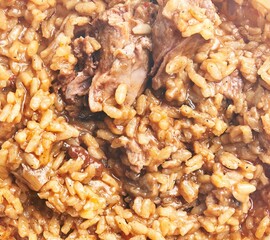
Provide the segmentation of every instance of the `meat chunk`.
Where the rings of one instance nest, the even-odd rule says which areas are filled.
[[[165,55],[173,49],[181,39],[181,34],[174,25],[171,21],[163,16],[162,11],[159,11],[155,22],[152,29],[153,53],[154,66],[152,70],[152,74],[153,72],[154,74],[160,65]],[[170,39],[170,41],[167,40]]]
[[[152,82],[152,86],[155,90],[160,88],[165,85],[170,76],[169,75],[166,71],[166,67],[169,61],[174,59],[175,57],[180,56],[184,56],[190,58],[194,56],[196,52],[204,41],[199,35],[194,35],[181,41],[164,56],[161,65],[160,65],[156,74]]]
[[[1,128],[0,137],[0,142],[2,145],[2,141],[3,142],[11,137],[12,137],[12,136],[16,131],[16,126],[13,124],[12,123],[0,122],[0,130]]]
[[[243,26],[247,25],[251,27],[259,27],[263,28],[263,26],[265,21],[263,12],[267,12],[266,8],[270,9],[270,8],[263,0],[261,1],[243,1],[242,4],[239,4],[235,1],[223,1],[222,4],[218,5],[222,13],[225,14],[228,19],[229,20],[234,21],[234,23],[238,26]]]
[[[32,169],[28,166],[24,164],[22,164],[19,169],[16,170],[16,172],[12,172],[13,175],[19,180],[24,183],[31,189],[35,191],[39,191],[42,187],[46,183],[49,181],[50,169],[48,166],[38,169]]]
[[[268,185],[261,190],[260,191],[261,196],[263,201],[267,204],[268,207],[270,207],[270,194],[269,189],[270,191],[270,186]]]
[[[140,196],[146,198],[150,198],[154,199],[158,196],[159,190],[159,185],[155,176],[153,175],[155,174],[148,173],[142,176],[139,175],[136,180],[131,180],[133,179],[127,178],[125,179],[123,187],[127,193],[134,197],[136,197]]]
[[[60,94],[64,100],[66,104],[65,109],[72,118],[78,119],[78,118],[83,120],[88,118],[91,114],[88,105],[87,96],[91,82],[93,76],[97,67],[96,52],[100,48],[100,44],[93,38],[86,35],[90,33],[89,32],[89,26],[84,29],[79,29],[79,34],[85,35],[84,37],[81,36],[75,39],[73,43],[73,52],[77,60],[77,64],[75,69],[71,72],[66,72],[58,74],[58,80],[53,84],[53,88],[55,92]]]
[[[90,86],[90,77],[84,74],[86,73],[82,72],[78,72],[75,77],[72,76],[76,75],[73,73],[67,80],[68,82],[68,79],[72,79],[66,86],[65,90],[64,88],[65,99],[68,100],[74,101],[75,97],[78,96],[82,96],[86,95]]]
[[[160,6],[159,12],[153,27],[152,35],[153,41],[153,54],[154,66],[152,70],[152,74],[154,77],[152,83],[153,89],[158,89],[164,86],[169,76],[165,71],[167,63],[176,56],[185,56],[192,59],[192,58],[198,49],[204,42],[206,40],[213,38],[214,26],[218,25],[220,21],[217,15],[215,7],[211,0],[190,0],[186,1],[182,0],[181,1],[171,0],[164,1],[160,0],[158,2]],[[201,19],[192,15],[193,8],[197,8],[202,14]],[[190,18],[189,22],[184,18]]]
[[[130,166],[130,169],[135,172],[138,173],[141,171],[144,166],[146,166],[147,162],[147,158],[145,153],[146,149],[145,149],[134,139],[128,138],[124,136],[122,136],[117,139],[117,142],[116,147],[112,146],[113,148],[117,148],[121,147],[122,153],[119,155],[121,155],[121,159],[124,164]]]
[[[75,101],[76,96],[83,96],[87,94],[90,86],[91,80],[94,74],[97,63],[95,61],[92,55],[95,51],[99,50],[100,46],[98,42],[93,38],[88,36],[84,37],[80,37],[74,40],[74,53],[78,60],[77,67],[78,71],[74,70],[71,74],[63,75],[59,75],[58,79],[61,85],[61,89],[63,93],[66,100],[71,102]]]
[[[230,76],[225,77],[222,81],[215,84],[216,91],[214,92],[223,94],[227,99],[231,99],[232,100],[237,101],[237,99],[243,91],[243,88],[244,84],[242,79],[239,75],[238,71],[234,71]]]
[[[146,162],[146,158],[143,150],[139,145],[134,139],[130,140],[129,140],[126,146],[126,153],[129,163],[130,165],[131,163],[131,169],[136,172],[140,172]]]
[[[151,19],[148,13],[150,13],[151,3],[145,4],[141,3],[137,4],[133,3],[121,4],[115,5],[114,7],[104,12],[93,24],[96,35],[95,35],[101,45],[100,60],[98,68],[91,85],[89,93],[89,105],[92,112],[102,111],[102,104],[113,96],[117,88],[121,83],[125,83],[128,87],[128,90],[124,104],[128,106],[132,104],[136,98],[144,89],[147,79],[149,68],[149,51],[151,47],[149,35],[151,30],[149,24]],[[140,16],[142,16],[141,12],[145,12],[144,16],[147,16],[148,21]]]

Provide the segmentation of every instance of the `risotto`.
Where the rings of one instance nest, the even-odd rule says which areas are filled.
[[[100,239],[108,240],[127,239],[132,240],[221,239],[270,239],[270,60],[270,3],[266,0],[79,0],[0,0],[0,224],[0,239],[58,240],[63,239],[93,240]]]

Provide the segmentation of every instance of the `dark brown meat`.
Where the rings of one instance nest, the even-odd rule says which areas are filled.
[[[153,26],[152,34],[153,42],[153,54],[154,66],[152,69],[152,74],[154,77],[152,83],[152,85],[155,90],[160,88],[164,86],[169,76],[165,73],[165,68],[168,62],[174,57],[178,55],[182,55],[191,58],[193,57],[199,47],[203,44],[204,40],[203,38],[197,35],[192,36],[187,38],[183,38],[181,33],[178,28],[176,23],[174,20],[181,10],[185,10],[188,8],[196,7],[200,7],[206,9],[206,16],[214,22],[217,22],[217,16],[215,7],[211,0],[191,0],[185,1],[159,0],[158,2],[160,6],[159,12],[155,22]]]
[[[116,161],[111,159],[108,163],[113,175],[117,177],[123,185],[122,186],[125,191],[129,195],[133,197],[141,196],[145,198],[151,198],[153,199],[157,197],[159,193],[159,183],[157,182],[157,178],[155,177],[155,173],[147,173],[143,170],[142,169],[139,173],[134,171],[130,169],[125,165],[124,165],[122,161]]]
[[[58,81],[54,82],[52,86],[54,91],[59,97],[59,98],[63,99],[65,103],[64,108],[70,117],[76,119],[87,120],[91,114],[88,106],[87,95],[89,89],[91,78],[87,76],[82,72],[76,73],[75,69],[71,74],[66,75],[60,74],[58,76]]]
[[[58,79],[61,85],[61,89],[64,96],[67,101],[71,102],[75,101],[76,96],[83,96],[87,94],[90,86],[91,80],[95,72],[96,64],[92,56],[96,49],[92,46],[91,41],[94,41],[92,37],[87,36],[85,37],[80,37],[74,40],[73,47],[74,54],[78,60],[77,66],[78,73],[74,70],[71,74],[67,75],[59,75]]]
[[[270,185],[266,185],[263,189],[259,190],[257,190],[257,194],[260,194],[261,200],[263,200],[266,205],[264,207],[269,209],[270,205]]]
[[[0,143],[1,143],[10,138],[16,131],[16,126],[13,124],[12,123],[0,122],[0,130],[1,128],[0,135]]]
[[[181,34],[174,25],[171,21],[163,16],[162,11],[159,11],[155,22],[152,29],[153,53],[154,66],[152,70],[152,73],[156,73],[157,70],[161,64],[162,61],[165,55],[173,49],[181,39]],[[170,39],[170,41],[167,40]]]
[[[227,98],[232,100],[237,101],[239,96],[243,91],[243,89],[244,83],[242,79],[239,75],[238,71],[236,71],[231,74],[231,75],[226,77],[221,81],[215,84],[216,92],[216,93],[220,93],[224,95]]]
[[[133,179],[127,178],[125,179],[123,187],[128,194],[134,197],[141,196],[145,198],[150,198],[155,199],[158,195],[159,189],[159,185],[154,175],[150,173],[148,173],[143,176],[139,176],[136,180],[131,180]]]
[[[68,83],[64,92],[65,96],[66,99],[74,101],[74,98],[77,96],[82,96],[86,95],[90,86],[90,81],[91,83],[90,77],[84,74],[86,73],[82,72],[78,72],[76,77],[72,78],[72,80]]]
[[[88,36],[76,38],[73,43],[73,53],[77,59],[77,63],[76,67],[72,72],[67,74],[63,73],[58,75],[58,80],[53,85],[54,91],[60,94],[64,100],[66,104],[65,110],[67,111],[70,117],[83,120],[88,118],[91,114],[89,110],[87,96],[91,82],[92,78],[94,75],[97,64],[96,57],[94,53],[101,47],[96,40]],[[89,25],[85,30],[84,34],[88,34]],[[83,34],[82,31],[78,33]]]
[[[152,87],[156,90],[160,88],[165,85],[166,82],[170,76],[166,73],[165,69],[168,62],[177,56],[185,56],[189,58],[192,58],[201,45],[204,43],[204,39],[198,35],[194,35],[190,37],[183,39],[177,43],[175,47],[173,48],[168,52],[166,54],[163,58],[163,60],[160,65],[156,74],[152,82]]]
[[[100,61],[97,71],[92,81],[89,93],[89,104],[91,111],[95,112],[102,111],[102,103],[113,96],[116,89],[121,83],[127,84],[128,88],[127,96],[124,104],[130,106],[136,98],[144,89],[146,82],[149,69],[149,51],[151,47],[149,36],[149,32],[143,32],[143,31],[148,30],[147,24],[151,22],[146,22],[145,19],[140,19],[136,13],[139,9],[150,13],[149,9],[150,3],[147,5],[140,3],[139,5],[135,4],[119,4],[104,12],[94,23],[94,28],[96,33],[96,37],[101,44]],[[134,33],[134,27],[140,25],[144,30],[140,33]],[[150,16],[147,18],[150,20]]]
[[[219,6],[221,12],[226,15],[226,16],[230,21],[234,21],[234,23],[238,26],[244,26],[246,25],[252,27],[263,27],[265,20],[262,14],[252,5],[251,1],[243,1],[243,4],[241,5],[232,0],[227,0],[229,1],[223,1],[221,5],[216,5]]]
[[[132,170],[139,173],[144,166],[146,162],[146,158],[145,154],[143,150],[139,145],[134,139],[130,140],[129,140],[125,148],[127,157]]]

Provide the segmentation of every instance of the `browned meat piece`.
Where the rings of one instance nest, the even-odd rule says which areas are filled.
[[[92,78],[94,75],[97,65],[95,53],[100,47],[99,43],[93,38],[88,36],[76,38],[73,43],[73,52],[77,59],[77,64],[75,69],[70,73],[60,73],[58,76],[58,80],[53,84],[54,92],[60,93],[61,97],[65,100],[66,105],[65,109],[71,117],[78,119],[78,118],[83,120],[88,118],[91,115],[88,104],[87,97]],[[84,34],[88,34],[89,26],[83,30]],[[83,34],[82,31],[78,33]]]
[[[81,96],[86,95],[90,86],[90,81],[89,76],[85,75],[84,72],[78,72],[76,77],[72,79],[69,84],[67,84],[65,91],[65,98],[68,100],[72,100],[76,97],[74,96]]]
[[[17,172],[12,172],[13,175],[19,180],[24,183],[31,189],[35,191],[39,191],[42,187],[43,185],[49,181],[49,178],[50,168],[47,166],[43,168],[37,169],[35,170],[24,164],[22,164],[20,168],[15,171]]]
[[[147,173],[145,174],[143,170],[138,172],[128,168],[124,165],[122,161],[116,161],[112,160],[108,162],[109,166],[112,171],[113,175],[120,179],[122,184],[123,189],[130,195],[134,197],[139,196],[141,196],[147,198],[151,198],[153,199],[157,197],[159,193],[159,182],[158,184],[157,179],[154,174],[155,173]]]
[[[128,178],[124,180],[124,184],[123,186],[126,192],[130,194],[130,195],[134,197],[141,196],[145,198],[150,198],[154,199],[158,196],[159,190],[159,185],[156,178],[150,173],[148,173],[143,176],[140,176],[133,180],[129,178]]]
[[[124,104],[130,106],[136,98],[144,89],[146,83],[149,66],[149,51],[151,47],[149,36],[151,30],[149,25],[150,21],[150,15],[147,23],[144,19],[140,18],[142,11],[146,13],[145,16],[151,13],[151,3],[146,4],[142,3],[138,4],[130,3],[132,4],[119,4],[104,12],[94,23],[94,28],[96,32],[96,39],[101,43],[100,62],[97,71],[92,81],[89,93],[89,104],[91,111],[95,112],[102,111],[102,104],[114,95],[116,89],[121,83],[125,83],[128,87],[127,95]]]
[[[196,52],[203,43],[204,42],[203,38],[198,35],[195,35],[178,42],[178,44],[167,53],[163,58],[163,60],[159,67],[157,72],[152,82],[152,86],[155,90],[165,85],[166,82],[169,78],[170,77],[168,73],[166,73],[166,66],[169,61],[173,59],[177,56],[185,56],[189,58],[192,58],[195,54]]]
[[[12,123],[0,122],[0,130],[1,128],[0,135],[0,143],[1,143],[6,140],[10,138],[16,131],[16,126],[13,124]]]
[[[84,74],[84,72],[79,72],[73,71],[72,73],[67,75],[59,74],[58,76],[58,80],[53,84],[53,88],[54,92],[58,94],[65,102],[65,109],[70,117],[77,119],[86,120],[91,114],[88,106],[87,95],[91,81],[90,77]]]
[[[79,71],[78,72],[74,71],[70,74],[66,75],[60,74],[58,78],[61,85],[61,90],[66,100],[70,102],[74,102],[76,96],[83,96],[87,94],[89,89],[92,77],[93,77],[96,66],[96,64],[93,59],[92,54],[101,47],[96,41],[96,40],[88,36],[84,37],[86,38],[80,37],[74,40],[74,53],[78,60],[77,67]]]
[[[149,162],[146,155],[147,150],[148,146],[143,146],[139,144],[136,140],[137,139],[130,138],[123,136],[122,136],[117,139],[117,143],[116,147],[112,146],[112,148],[121,148],[121,151],[120,158],[123,163],[124,164],[130,167],[131,170],[137,173],[141,173],[140,172]]]
[[[215,6],[213,5],[212,1],[208,0],[190,0],[186,1],[160,0],[158,2],[161,7],[160,7],[158,15],[154,24],[152,33],[153,37],[153,54],[154,66],[152,70],[152,74],[154,77],[152,83],[152,85],[155,90],[160,88],[160,87],[164,86],[169,76],[166,74],[165,69],[168,62],[175,57],[179,55],[187,56],[188,58],[192,58],[198,49],[203,43],[204,39],[198,35],[190,35],[186,38],[183,37],[183,32],[179,28],[177,21],[176,16],[180,16],[181,10],[185,10],[190,9],[193,7],[197,7],[205,9],[205,14],[214,24],[218,22]],[[205,38],[206,40],[205,34],[201,34]]]
[[[156,71],[159,67],[165,55],[173,49],[178,43],[182,38],[180,33],[171,21],[167,19],[163,16],[162,11],[159,11],[157,18],[153,26],[152,33],[153,39],[152,37],[153,45],[153,54],[154,66],[152,70],[155,74]],[[170,41],[167,40],[170,39]]]
[[[217,4],[217,5],[222,13],[225,14],[228,19],[229,20],[234,21],[234,23],[238,26],[244,26],[246,25],[250,27],[263,27],[263,25],[265,21],[264,16],[256,9],[259,7],[259,3],[254,5],[253,3],[252,5],[252,1],[245,1],[240,5],[234,1],[233,0],[229,0],[227,1],[223,1],[222,4]]]
[[[133,139],[134,140],[129,140],[126,146],[126,153],[129,163],[130,165],[131,163],[131,169],[136,172],[140,172],[146,162],[146,159],[145,154],[143,150],[135,140]]]
[[[242,79],[239,75],[238,71],[236,71],[231,74],[231,75],[226,77],[221,81],[215,84],[216,92],[216,93],[220,93],[224,95],[227,98],[236,101],[239,96],[243,91],[243,89],[244,83]]]
[[[268,208],[269,206],[270,208],[270,185],[268,185],[263,188],[264,189],[259,190],[259,194],[261,195],[261,199],[264,201]]]

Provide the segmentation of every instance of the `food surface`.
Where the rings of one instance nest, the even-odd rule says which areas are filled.
[[[270,3],[266,0],[126,0],[7,0],[0,3],[0,239],[58,240],[62,239],[97,240],[142,240],[265,239],[270,237],[270,16]]]

